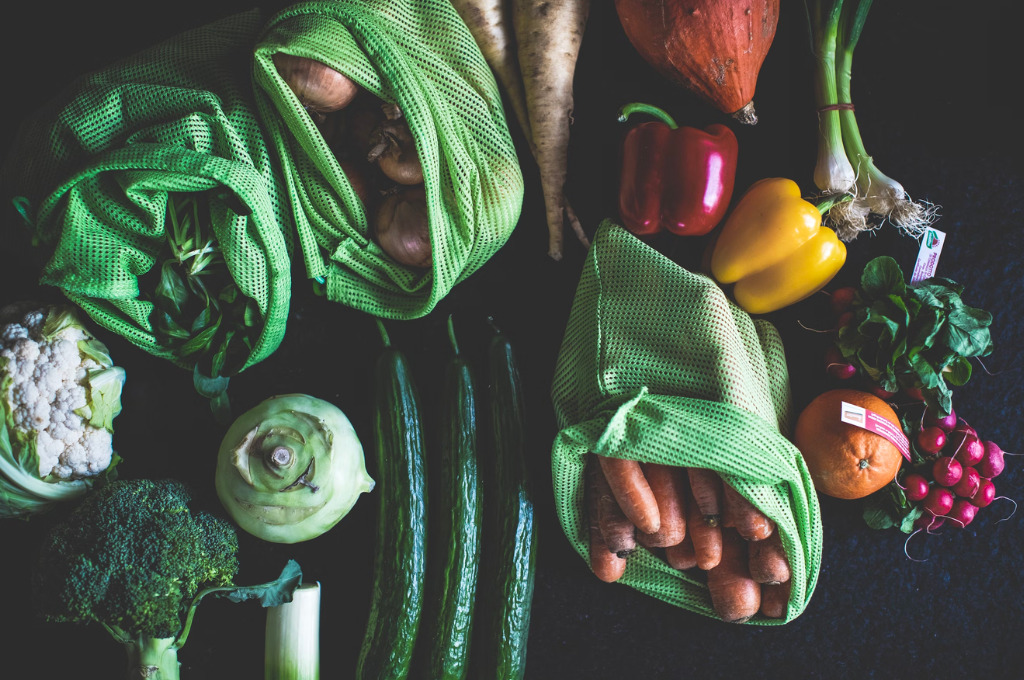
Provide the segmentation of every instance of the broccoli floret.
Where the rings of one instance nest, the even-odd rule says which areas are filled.
[[[278,582],[242,589],[231,584],[238,570],[238,536],[232,524],[209,513],[190,509],[188,487],[175,480],[115,480],[90,493],[65,521],[55,526],[45,539],[33,577],[33,592],[38,614],[52,622],[99,623],[128,648],[129,660],[138,677],[166,680],[178,679],[177,651],[184,643],[198,599],[211,591],[238,600],[256,597],[263,599],[271,589],[279,599],[268,604],[289,600],[292,589],[301,582],[301,573],[292,561]]]

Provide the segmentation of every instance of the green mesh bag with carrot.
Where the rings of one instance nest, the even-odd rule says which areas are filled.
[[[424,316],[457,284],[483,265],[506,241],[519,218],[523,195],[523,180],[494,77],[464,22],[447,0],[352,0],[344,2],[307,2],[288,7],[270,20],[255,50],[254,82],[261,114],[281,164],[307,274],[332,301],[385,318],[406,319]],[[394,148],[411,157],[423,176],[416,187],[380,182],[381,162],[368,167],[367,135],[380,127],[383,118],[410,134],[412,144]],[[374,224],[395,225],[396,233],[414,223],[427,224],[414,257],[406,258],[381,247]],[[336,73],[355,85],[358,93],[351,102],[336,98]],[[380,215],[399,193],[410,208]],[[314,72],[292,66],[297,62],[325,66]]]
[[[289,306],[292,226],[281,181],[259,123],[251,86],[252,48],[264,22],[259,11],[251,10],[193,29],[76,80],[24,124],[4,165],[4,186],[11,189],[31,231],[41,263],[41,282],[58,288],[100,325],[149,352],[191,370],[197,387],[223,414],[229,377],[271,355],[283,338]]]
[[[754,615],[748,623],[771,625],[790,621],[805,609],[818,579],[822,546],[820,511],[813,484],[799,451],[786,437],[791,417],[789,379],[782,343],[774,326],[739,309],[710,278],[683,269],[617,225],[606,221],[599,229],[585,261],[558,358],[552,396],[559,428],[552,450],[553,484],[558,515],[566,536],[583,559],[590,563],[590,525],[585,495],[587,454],[674,466],[711,470],[774,522],[791,569],[789,600],[782,617]],[[683,608],[716,618],[705,573],[697,569],[678,570],[669,565],[663,549],[638,547],[627,559],[619,582]]]

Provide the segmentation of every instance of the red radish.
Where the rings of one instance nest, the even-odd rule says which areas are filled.
[[[926,426],[919,430],[917,436],[917,445],[925,452],[931,454],[936,454],[945,446],[947,438],[946,433],[939,428],[934,426]]]
[[[970,436],[977,438],[977,432],[965,421],[961,418],[958,418],[957,424],[949,434],[949,441],[955,449],[959,448],[961,443]]]
[[[845,360],[837,346],[831,345],[826,351],[825,357],[827,373],[836,378],[845,380],[853,377],[856,373],[856,368],[851,364]]]
[[[960,463],[948,456],[942,456],[936,460],[932,468],[933,476],[937,484],[947,487],[951,487],[961,480],[963,469]]]
[[[962,476],[958,482],[952,486],[953,492],[959,497],[967,499],[971,499],[975,497],[980,487],[981,478],[977,470],[972,467],[964,467]]]
[[[945,521],[945,517],[936,516],[930,512],[926,512],[916,520],[914,524],[915,529],[928,531],[929,533],[941,527]]]
[[[904,388],[903,393],[910,398],[916,401],[923,402],[924,400],[924,396],[920,388],[916,387],[912,387],[908,388]]]
[[[851,325],[855,317],[855,313],[852,311],[848,311],[841,314],[838,318],[836,322],[836,326],[837,330]]]
[[[954,495],[948,488],[937,486],[931,489],[921,504],[924,510],[938,516],[945,515],[952,507],[954,500]]]
[[[943,416],[939,416],[930,408],[925,410],[924,421],[925,425],[938,427],[947,433],[953,431],[959,421],[954,411],[951,409],[949,414]]]
[[[871,393],[883,400],[887,401],[892,399],[896,394],[896,392],[892,392],[876,384],[870,388]]]
[[[903,483],[905,487],[905,495],[908,500],[914,502],[923,500],[928,494],[930,487],[927,479],[921,475],[914,473],[910,473],[904,478]]]
[[[1003,471],[1005,464],[1004,453],[998,445],[991,441],[983,441],[984,454],[977,466],[978,472],[982,477],[990,479],[996,477]]]
[[[963,499],[957,499],[953,504],[948,516],[953,525],[958,528],[962,528],[969,524],[975,517],[979,508],[967,500]]]
[[[978,491],[972,499],[970,499],[973,504],[980,508],[988,507],[995,498],[995,486],[989,479],[981,478]]]
[[[830,305],[834,314],[839,316],[849,311],[854,301],[856,294],[856,289],[851,286],[844,286],[833,291],[830,297]]]
[[[985,454],[985,448],[981,441],[978,437],[971,435],[967,435],[960,439],[960,443],[953,449],[955,453],[954,458],[964,465],[969,466],[975,466],[982,460]]]

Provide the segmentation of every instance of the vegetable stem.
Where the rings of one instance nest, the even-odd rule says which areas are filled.
[[[383,346],[387,348],[391,347],[391,343],[389,335],[385,326],[383,322],[380,318],[376,318],[376,324],[382,340]]]
[[[844,148],[838,107],[841,103],[838,98],[835,65],[837,38],[843,0],[805,0],[808,4],[808,11],[813,55],[815,59],[814,82],[815,103],[818,108],[818,157],[814,173],[814,181],[819,189],[828,193],[844,193],[855,186],[855,174]]]
[[[460,348],[455,334],[453,320],[453,315],[449,314],[447,321],[447,329],[450,342],[455,356],[460,356]]]
[[[635,113],[646,113],[658,119],[663,122],[671,129],[678,129],[678,125],[672,117],[667,112],[660,108],[652,105],[636,102],[625,104],[620,110],[618,116],[618,121],[623,123],[627,121],[630,116]]]

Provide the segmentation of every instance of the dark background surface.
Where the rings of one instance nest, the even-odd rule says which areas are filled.
[[[731,626],[678,609],[619,585],[599,583],[565,540],[554,512],[548,456],[556,428],[547,391],[584,252],[567,234],[567,256],[560,264],[547,259],[542,199],[534,165],[521,150],[527,190],[521,221],[507,246],[424,320],[392,325],[393,339],[413,360],[429,413],[446,353],[445,318],[455,311],[474,329],[492,314],[516,342],[528,393],[530,458],[541,535],[527,678],[825,677],[893,678],[1020,677],[1024,662],[1022,592],[1024,518],[1007,499],[998,501],[965,529],[915,536],[904,555],[904,533],[872,531],[861,522],[858,503],[823,499],[824,555],[818,587],[804,615],[782,627]],[[1024,315],[1021,130],[1013,103],[1020,61],[1008,2],[987,2],[967,10],[962,2],[876,2],[856,54],[854,92],[863,138],[882,170],[902,182],[913,196],[943,206],[937,226],[949,235],[937,273],[965,284],[965,302],[993,312],[995,352],[955,396],[956,411],[1007,451],[1021,450],[1021,362],[1016,353]],[[253,6],[249,3],[181,1],[168,6],[106,1],[57,9],[48,3],[24,4],[7,16],[2,45],[6,92],[0,149],[5,155],[18,124],[71,79],[184,30]],[[619,27],[612,3],[594,2],[579,61],[568,195],[588,231],[615,212],[616,158],[622,130],[615,120],[617,106],[635,99],[669,109],[681,124],[700,126],[726,118],[654,73],[634,52]],[[378,343],[369,318],[313,296],[306,281],[296,278],[287,335],[277,354],[234,379],[231,391],[237,413],[273,394],[301,391],[332,400],[350,416],[365,445],[369,442],[370,369]],[[175,476],[194,483],[201,502],[213,503],[213,461],[223,432],[192,388],[188,374],[104,333],[114,358],[129,372],[114,442],[125,461],[122,476]],[[351,678],[366,621],[370,591],[374,503],[367,497],[331,533],[295,546],[271,545],[242,534],[240,584],[270,579],[289,556],[300,560],[308,579],[323,583],[322,677]],[[790,176],[810,195],[816,143],[809,57],[802,3],[784,2],[778,33],[760,74],[755,100],[761,123],[749,129],[730,123],[741,143],[736,195],[762,176]],[[0,579],[5,585],[0,645],[8,669],[31,668],[23,677],[117,677],[124,654],[102,629],[41,624],[32,618],[27,585],[33,552],[47,519],[0,525]],[[263,615],[256,606],[204,602],[181,656],[183,678],[262,678]],[[822,295],[773,316],[786,342],[797,406],[828,386],[819,371],[822,337],[801,327],[824,328]],[[918,244],[888,227],[851,245],[848,263],[831,287],[855,281],[864,262],[875,254],[891,254],[910,272]],[[22,254],[6,234],[0,242],[0,303],[54,294],[37,288]],[[1018,459],[1008,458],[1006,473],[996,480],[1000,494],[1020,501],[1024,476]],[[683,239],[656,244],[686,263],[698,249]],[[17,225],[4,192],[0,230]]]

